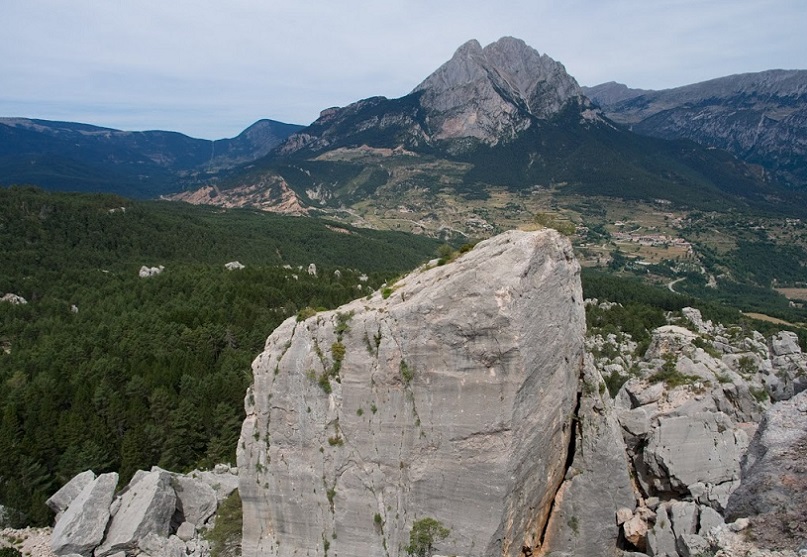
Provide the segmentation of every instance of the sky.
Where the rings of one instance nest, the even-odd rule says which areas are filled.
[[[807,69],[807,0],[387,0],[0,0],[0,116],[70,121],[128,130],[168,129],[204,139],[233,137],[260,118],[309,125],[323,109],[379,95],[394,99],[408,93],[454,54],[458,47],[472,38],[485,45],[511,35],[563,64],[582,86],[617,81],[641,89],[664,89],[738,73],[777,69]]]

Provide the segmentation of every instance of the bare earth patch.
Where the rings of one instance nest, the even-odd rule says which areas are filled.
[[[52,528],[33,528],[17,529],[7,528],[0,531],[0,546],[4,546],[13,547],[19,550],[24,556],[31,557],[56,557],[51,548],[51,538]]]

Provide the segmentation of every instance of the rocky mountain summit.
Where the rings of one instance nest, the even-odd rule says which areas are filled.
[[[576,81],[566,71],[563,65],[540,53],[519,39],[505,37],[483,48],[476,40],[470,40],[459,48],[453,57],[422,82],[408,96],[391,100],[381,97],[368,98],[343,108],[329,108],[308,128],[290,137],[281,149],[281,154],[288,155],[299,151],[316,152],[349,144],[367,143],[376,147],[391,147],[420,148],[442,144],[450,149],[466,149],[478,142],[492,146],[510,140],[537,122],[555,117],[567,108],[577,112],[580,118],[591,120],[598,118]]]
[[[457,50],[453,57],[414,89],[412,93],[421,93],[420,104],[428,113],[428,121],[434,139],[475,138],[491,145],[513,138],[533,123],[533,119],[545,120],[558,114],[569,105],[586,107],[590,104],[575,80],[566,71],[562,64],[535,50],[519,39],[505,37],[482,48],[476,40],[468,41]]]
[[[173,198],[227,207],[244,206],[296,214],[325,214],[359,226],[401,229],[449,238],[459,235],[476,238],[517,226],[508,207],[522,207],[542,197],[564,200],[578,196],[600,196],[653,201],[660,199],[684,207],[710,210],[780,203],[791,193],[765,179],[759,169],[743,163],[724,151],[642,136],[614,124],[587,97],[563,65],[515,38],[505,37],[484,47],[472,39],[407,95],[394,99],[377,96],[322,111],[316,122],[294,134],[268,156],[221,176],[221,180]],[[497,203],[483,203],[492,197]]]
[[[793,187],[802,188],[807,187],[807,76],[807,70],[771,70],[763,72],[735,75],[671,89],[657,91],[633,89],[613,82],[582,89],[599,106],[611,120],[628,125],[635,132],[665,139],[686,138],[705,145],[726,150],[748,162],[760,165]]]

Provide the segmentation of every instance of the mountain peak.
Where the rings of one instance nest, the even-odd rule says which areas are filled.
[[[566,71],[563,65],[540,53],[518,38],[504,37],[482,48],[477,40],[471,40],[462,45],[450,59],[412,91],[422,93],[421,104],[431,113],[436,139],[472,137],[491,143],[514,136],[530,126],[534,120],[545,120],[557,114],[572,101],[583,105],[587,102],[578,84]]]

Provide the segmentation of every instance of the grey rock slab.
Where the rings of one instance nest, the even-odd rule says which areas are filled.
[[[619,410],[617,414],[619,422],[625,432],[626,440],[633,446],[637,445],[651,430],[651,420],[645,408],[637,408],[627,411],[623,410]]]
[[[676,536],[680,536],[684,534],[694,534],[697,530],[699,511],[698,505],[692,502],[684,501],[673,501],[668,510],[672,525],[673,531]]]
[[[678,552],[681,557],[701,557],[709,554],[710,546],[709,542],[703,537],[696,534],[683,534],[678,537]]]
[[[186,557],[186,544],[176,536],[164,537],[152,532],[147,534],[141,539],[138,540],[137,546],[140,550],[142,555],[144,554],[150,557]]]
[[[783,356],[801,353],[801,348],[799,344],[798,337],[795,333],[788,331],[783,331],[771,337],[771,349],[774,355],[779,356]]]
[[[169,534],[171,518],[176,509],[176,496],[171,484],[171,475],[163,471],[153,471],[144,475],[120,497],[120,507],[112,519],[103,543],[96,551],[95,557],[102,557],[121,550],[129,551],[148,534],[152,533],[164,537]]]
[[[716,511],[712,507],[701,505],[699,513],[699,525],[697,534],[705,537],[714,529],[725,524],[723,517]]]
[[[705,412],[689,416],[677,416],[662,420],[650,436],[648,444],[643,453],[643,459],[654,486],[660,491],[676,491],[685,494],[687,486],[699,482],[716,484],[739,478],[739,462],[748,445],[746,433],[736,427],[725,414]]]
[[[620,531],[616,517],[621,509],[632,510],[636,501],[631,482],[626,449],[615,411],[609,400],[603,402],[596,386],[603,381],[593,365],[587,365],[584,372],[581,401],[578,413],[574,458],[567,478],[556,496],[554,508],[545,536],[544,550],[565,552],[579,557],[615,554]],[[645,540],[646,526],[639,516],[637,521],[631,522],[633,538]]]
[[[807,392],[801,392],[788,401],[778,402],[766,413],[751,443],[743,463],[740,485],[731,495],[726,510],[727,521],[751,516],[755,531],[769,538],[772,543],[783,543],[795,550],[799,544],[807,542],[807,529],[804,525],[804,510],[807,506]]]
[[[666,390],[664,383],[658,383],[648,384],[644,382],[636,381],[630,381],[625,385],[628,394],[629,394],[634,408],[654,403],[660,399]]]
[[[177,497],[177,510],[181,512],[184,520],[198,527],[202,527],[215,512],[218,504],[216,492],[208,484],[201,480],[181,475],[177,475],[172,478],[172,485]]]
[[[244,506],[243,556],[322,554],[325,538],[333,555],[381,555],[407,545],[412,524],[421,517],[432,517],[450,527],[451,535],[434,549],[447,554],[520,556],[523,546],[537,548],[554,496],[563,479],[584,352],[585,319],[578,264],[568,241],[552,230],[529,232],[512,231],[482,242],[449,264],[416,271],[391,285],[386,297],[380,292],[298,322],[295,317],[285,321],[268,337],[264,351],[253,363],[253,383],[245,399],[246,415],[238,447],[239,491]],[[373,526],[375,513],[383,518],[383,534]],[[340,344],[341,363],[335,368],[334,346]]]
[[[219,504],[223,501],[238,488],[238,481],[237,468],[231,468],[225,465],[217,465],[213,471],[193,471],[188,476],[203,482],[212,488]]]
[[[110,517],[109,512],[109,507],[114,495],[118,480],[118,473],[108,473],[100,476],[85,486],[62,515],[54,528],[51,540],[51,549],[58,555],[65,555],[73,553],[81,554],[86,557],[92,554],[93,550],[101,543]]]
[[[56,513],[61,513],[68,509],[70,504],[86,486],[96,479],[95,473],[91,470],[87,470],[76,475],[46,501],[47,506]]]
[[[676,539],[672,529],[672,522],[668,513],[669,504],[665,503],[658,507],[657,512],[656,522],[647,534],[647,554],[653,557],[676,557],[678,556]]]

